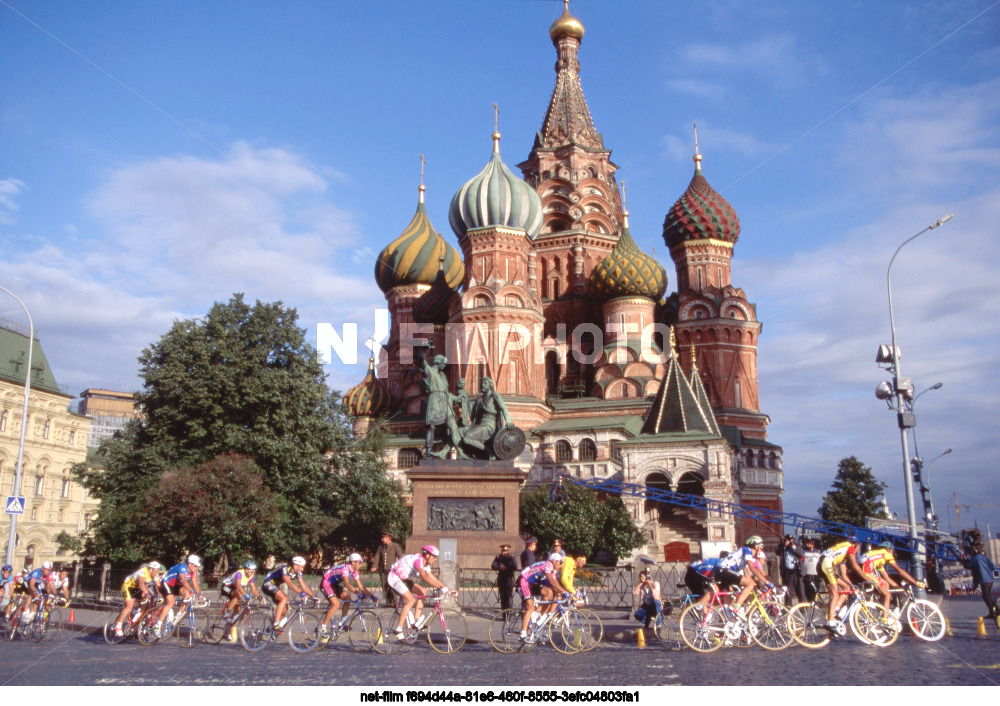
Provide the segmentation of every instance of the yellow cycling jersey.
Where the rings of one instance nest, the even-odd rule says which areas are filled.
[[[889,550],[882,548],[878,548],[870,551],[864,556],[862,564],[866,571],[870,565],[871,570],[876,571],[881,569],[888,563],[894,561],[894,556]]]
[[[133,588],[138,587],[138,583],[140,578],[148,583],[152,583],[153,581],[150,571],[147,566],[142,566],[140,569],[129,575],[125,580],[121,589]]]
[[[824,551],[821,556],[830,558],[833,565],[837,565],[843,563],[846,559],[849,552],[852,547],[852,542],[847,541],[833,545]]]
[[[567,556],[563,563],[562,569],[559,577],[562,584],[565,589],[571,592],[575,592],[574,581],[576,570],[576,561],[574,557]]]

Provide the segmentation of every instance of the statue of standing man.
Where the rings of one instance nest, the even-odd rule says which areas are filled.
[[[461,435],[454,410],[454,403],[462,400],[457,396],[452,394],[449,389],[449,382],[445,370],[448,360],[442,355],[435,355],[429,364],[424,354],[419,356],[419,368],[423,376],[421,384],[427,396],[425,423],[427,428],[426,435],[426,455],[441,458],[447,457],[450,449],[455,449],[460,459],[468,457],[458,446],[461,440]],[[439,426],[444,426],[444,448],[439,452],[433,453],[436,431]]]

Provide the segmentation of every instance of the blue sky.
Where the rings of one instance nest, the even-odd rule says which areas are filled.
[[[502,158],[512,167],[527,156],[554,83],[554,52],[546,30],[563,9],[558,0],[343,3],[0,1],[0,281],[27,301],[58,381],[75,393],[89,386],[135,387],[136,356],[177,318],[197,316],[236,291],[298,307],[303,327],[355,320],[364,339],[383,300],[372,276],[375,254],[407,226],[416,205],[420,153],[426,156],[427,211],[432,222],[454,245],[446,214],[451,195],[489,159],[494,102],[499,103]],[[895,419],[872,394],[884,374],[873,363],[878,344],[889,342],[885,270],[897,245],[948,212],[955,219],[906,246],[893,267],[893,289],[902,367],[919,391],[941,380],[944,386],[919,400],[918,442],[925,459],[954,448],[933,466],[934,496],[943,527],[955,527],[952,493],[964,504],[961,521],[999,530],[1000,274],[1000,5],[994,0],[911,2],[662,2],[574,0],[571,9],[587,28],[580,53],[582,82],[595,123],[627,183],[631,230],[638,243],[667,266],[670,292],[676,280],[660,234],[664,215],[692,178],[693,122],[697,121],[705,175],[737,209],[743,229],[733,263],[733,280],[756,305],[764,326],[759,349],[760,394],[772,441],[785,446],[785,509],[812,515],[829,486],[840,458],[855,454],[888,483],[891,508],[904,514],[900,447]],[[364,376],[364,354],[356,366],[328,365],[330,385],[343,390]],[[13,300],[0,300],[0,317],[24,320]]]

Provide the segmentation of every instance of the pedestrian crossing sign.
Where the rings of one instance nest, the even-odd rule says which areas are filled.
[[[16,496],[8,496],[5,508],[5,514],[23,514],[25,506],[25,498]]]

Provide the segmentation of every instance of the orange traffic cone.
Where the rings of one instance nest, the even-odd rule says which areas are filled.
[[[977,635],[981,635],[985,636],[986,634],[984,619],[981,615],[978,619],[977,630]]]
[[[75,621],[75,616],[74,611],[71,607],[69,614],[68,622],[70,623],[74,623]]]
[[[637,632],[638,636],[638,648],[646,648],[646,641],[643,628],[639,628]]]
[[[952,630],[950,624],[950,620],[947,618],[945,618],[946,630],[946,636],[950,636],[949,637],[953,636]]]

